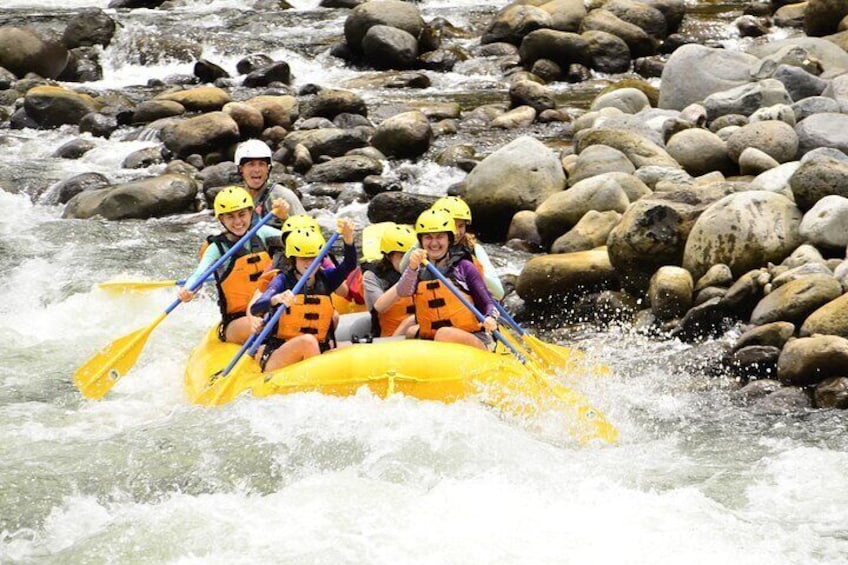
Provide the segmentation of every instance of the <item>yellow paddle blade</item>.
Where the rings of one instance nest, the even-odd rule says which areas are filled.
[[[367,262],[376,261],[382,258],[382,254],[380,250],[380,243],[384,230],[394,222],[381,222],[383,223],[374,224],[367,226],[363,231],[362,238],[363,244],[362,246],[363,260]]]
[[[243,355],[239,360],[228,375],[224,376],[219,372],[211,376],[205,389],[195,398],[194,402],[208,407],[221,405],[230,402],[237,396],[252,386],[263,373],[244,366],[249,364],[250,356]]]
[[[575,437],[582,446],[593,440],[601,440],[611,445],[618,442],[618,430],[606,418],[601,412],[590,405],[582,395],[554,380],[545,375],[546,384],[557,398],[574,410],[575,418],[573,418],[569,427],[570,436]]]
[[[134,366],[150,334],[164,318],[168,314],[162,313],[148,326],[119,338],[103,349],[77,370],[74,375],[74,383],[85,397],[91,399],[101,399],[114,385],[125,374]]]
[[[177,280],[147,281],[117,280],[113,280],[98,284],[98,288],[112,292],[141,292],[160,288],[173,287],[177,284]]]
[[[537,358],[553,370],[560,371],[576,376],[584,376],[588,375],[599,376],[607,376],[611,374],[611,370],[608,366],[600,364],[588,364],[585,353],[578,350],[554,344],[547,343],[530,334],[524,334],[522,338],[524,342]]]

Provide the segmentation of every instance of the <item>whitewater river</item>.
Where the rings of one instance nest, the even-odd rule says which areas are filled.
[[[156,220],[118,222],[62,220],[60,208],[50,204],[49,186],[74,174],[96,170],[119,182],[139,173],[119,168],[124,156],[153,142],[96,139],[97,148],[78,161],[53,160],[50,153],[76,135],[70,127],[48,132],[0,130],[0,185],[19,188],[17,195],[0,190],[0,563],[382,563],[651,563],[848,563],[848,436],[843,412],[813,411],[790,415],[760,414],[738,402],[733,381],[706,375],[699,363],[708,353],[675,341],[653,341],[623,328],[592,330],[560,327],[544,336],[581,348],[613,369],[613,376],[574,383],[621,431],[619,446],[578,448],[564,436],[561,421],[511,421],[471,401],[447,405],[397,396],[384,401],[364,392],[348,399],[305,394],[259,400],[247,397],[215,410],[188,405],[181,380],[186,357],[218,315],[211,294],[177,309],[153,334],[135,368],[101,402],[84,401],[70,380],[74,371],[100,347],[151,322],[173,299],[173,290],[113,296],[95,285],[112,277],[179,278],[193,269],[198,241],[215,227],[204,213]],[[167,12],[144,10],[114,16],[123,23],[113,46],[104,51],[104,79],[95,88],[127,87],[191,69],[191,64],[169,63],[140,68],[127,60],[129,35],[159,30],[206,35],[204,55],[231,71],[240,57],[258,49],[290,61],[297,81],[336,86],[363,73],[344,68],[325,54],[326,46],[341,33],[343,13],[316,10],[314,0],[295,1],[296,12],[266,17],[245,10],[244,1],[196,1]],[[477,61],[434,79],[433,98],[504,92],[496,67]],[[459,26],[480,26],[503,2],[422,2],[425,20],[441,14]],[[437,195],[463,174],[424,162],[407,166],[408,189]],[[49,21],[62,14],[51,0],[3,0],[2,22]],[[488,247],[502,274],[517,273],[526,257],[494,245]],[[362,93],[376,108],[412,94],[371,91]],[[338,211],[364,223],[366,205],[356,204]],[[107,1],[65,0],[67,8],[106,7]],[[731,16],[723,13],[703,25],[721,31]],[[330,226],[332,213],[323,211],[320,220]]]

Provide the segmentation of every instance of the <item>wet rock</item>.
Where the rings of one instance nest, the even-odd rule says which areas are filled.
[[[362,42],[371,27],[381,25],[398,29],[406,32],[414,38],[418,38],[425,26],[424,21],[417,6],[398,0],[381,0],[364,2],[352,10],[346,19],[344,25],[345,40],[349,48],[355,53],[362,53]]]
[[[661,11],[644,2],[625,0],[612,0],[604,4],[604,8],[608,10],[621,19],[640,28],[653,37],[659,40],[667,36],[667,27],[665,17]]]
[[[83,116],[79,122],[79,129],[80,133],[89,133],[96,137],[109,138],[114,131],[118,129],[118,122],[116,117],[96,112],[92,112]]]
[[[180,103],[186,110],[193,112],[211,112],[219,110],[226,104],[232,101],[229,94],[225,91],[217,87],[209,86],[204,86],[195,88],[166,93],[157,96],[153,99],[161,101],[165,100]]]
[[[288,95],[259,95],[244,102],[262,113],[265,128],[279,126],[286,129],[290,129],[292,124],[296,121],[299,115],[299,104],[296,97]]]
[[[790,340],[783,349],[778,361],[778,379],[783,383],[798,386],[808,386],[816,384],[829,378],[842,376],[848,364],[848,339],[836,336],[814,336]]]
[[[55,158],[72,159],[78,159],[92,149],[96,148],[96,143],[90,140],[81,138],[76,138],[60,146],[51,156]]]
[[[590,11],[583,20],[581,26],[581,31],[595,30],[607,32],[623,39],[628,47],[633,58],[654,55],[657,51],[658,42],[641,28],[624,20],[609,10],[601,8]]]
[[[524,265],[517,284],[516,291],[521,298],[529,302],[548,300],[549,298],[583,294],[614,288],[617,282],[615,271],[610,263],[605,247],[582,252],[534,257]]]
[[[275,61],[252,71],[246,75],[242,83],[243,87],[252,88],[267,86],[273,83],[281,83],[287,85],[291,83],[291,72],[289,64],[284,61]]]
[[[432,129],[425,115],[417,110],[398,114],[387,119],[380,123],[371,139],[371,144],[387,156],[402,158],[410,158],[422,155],[429,149],[432,138]]]
[[[51,187],[45,199],[48,203],[52,203],[65,204],[75,196],[85,191],[95,190],[109,186],[110,182],[105,176],[99,173],[88,172],[77,175],[62,181]]]
[[[480,39],[481,44],[504,42],[519,45],[524,37],[535,30],[552,27],[553,20],[551,14],[540,8],[535,6],[519,4],[510,4],[499,12],[491,21]]]
[[[370,175],[378,175],[382,173],[383,168],[380,162],[365,156],[354,155],[335,158],[327,162],[314,165],[305,176],[306,182],[358,182]]]
[[[538,113],[548,109],[555,109],[556,103],[552,91],[544,86],[535,82],[527,80],[516,81],[510,88],[509,93],[511,107],[514,108],[521,106],[530,106]]]
[[[721,298],[714,298],[688,310],[678,326],[671,332],[672,336],[685,341],[691,341],[717,337],[725,333],[730,325],[728,314],[721,305]]]
[[[398,191],[379,193],[370,200],[368,207],[368,219],[373,223],[388,221],[399,223],[413,224],[419,215],[431,206],[435,200],[434,197]]]
[[[848,377],[838,377],[827,379],[820,383],[815,387],[814,394],[815,403],[818,408],[848,409]]]
[[[662,266],[651,278],[648,289],[648,296],[651,306],[652,313],[660,320],[666,321],[683,316],[692,305],[693,291],[693,279],[687,270],[674,266]]]
[[[803,324],[799,333],[803,337],[810,336],[816,334],[821,334],[834,335],[848,338],[848,294],[840,296],[823,305],[807,317]]]
[[[662,79],[662,86],[658,107],[681,110],[690,104],[703,100],[712,94],[744,84],[749,81],[749,68],[759,61],[756,57],[743,53],[689,44],[681,47],[672,54],[663,70]]]
[[[755,402],[753,407],[758,413],[781,414],[802,411],[812,407],[811,402],[807,394],[802,389],[791,387],[786,387],[778,390]]]
[[[610,259],[621,277],[626,289],[646,290],[650,278],[658,268],[667,265],[680,263],[688,233],[697,214],[696,209],[690,204],[670,201],[659,198],[650,197],[638,201],[630,205],[615,228],[611,231],[607,241]]]
[[[700,277],[711,266],[718,263],[726,264],[736,274],[773,262],[779,261],[790,254],[802,241],[799,232],[801,213],[792,201],[780,195],[764,191],[750,191],[728,195],[709,206],[697,220],[687,239],[682,265],[695,276]]]
[[[635,171],[635,167],[623,152],[605,145],[591,145],[577,155],[573,170],[569,173],[569,184],[572,186],[582,180],[606,173],[617,172],[630,175]],[[646,186],[644,192],[639,190],[643,195],[651,192]],[[635,198],[628,194],[629,201],[635,201],[639,197]],[[639,180],[634,178],[638,182],[644,186]]]
[[[585,214],[590,211],[614,211],[620,214],[626,210],[630,202],[621,185],[616,182],[614,177],[602,175],[583,180],[564,191],[553,194],[546,199],[536,210],[537,216],[537,227],[544,242],[551,242],[574,227]]]
[[[75,92],[65,88],[53,86],[38,86],[28,90],[24,100],[24,107],[26,114],[42,128],[53,128],[66,124],[78,124],[82,117],[89,113],[99,110],[102,105],[88,95]]]
[[[239,74],[246,75],[260,68],[268,65],[272,63],[273,59],[265,54],[258,53],[254,54],[251,54],[239,60],[236,64],[236,69]]]
[[[153,9],[162,5],[166,0],[110,0],[107,8],[114,9],[135,9],[144,8]]]
[[[201,83],[212,83],[221,78],[229,78],[230,76],[223,68],[205,59],[202,58],[194,63],[193,73]]]
[[[506,241],[515,240],[519,240],[528,244],[532,247],[537,247],[541,246],[541,238],[536,227],[536,215],[534,211],[527,210],[523,210],[516,213],[511,220],[506,237]]]
[[[135,108],[132,119],[132,123],[149,123],[161,119],[176,116],[180,116],[186,112],[185,106],[177,102],[168,100],[149,100],[141,103]]]
[[[776,347],[755,345],[736,349],[725,361],[733,374],[746,379],[770,379],[775,377],[777,373],[777,362],[781,349]]]
[[[79,11],[69,20],[62,36],[62,43],[69,49],[84,46],[100,45],[104,47],[108,47],[114,35],[116,28],[116,24],[114,20],[101,10],[96,8],[90,9],[86,8]]]
[[[487,222],[476,226],[480,237],[502,241],[509,223],[517,211],[534,209],[550,195],[563,189],[565,182],[565,175],[556,154],[535,138],[522,136],[497,150],[477,165],[465,179],[465,191],[463,196],[476,216],[487,218]]]
[[[574,63],[588,66],[590,64],[589,45],[585,39],[576,33],[564,32],[548,29],[539,29],[528,34],[521,42],[519,49],[520,62],[526,68],[530,68],[538,59],[545,59],[553,61],[563,69],[567,69]]]
[[[108,220],[115,220],[135,218],[142,219],[167,215],[187,211],[193,203],[197,192],[197,185],[193,180],[182,175],[167,174],[157,177],[149,178],[78,194],[69,201],[63,213],[63,217],[84,219],[98,215]]]
[[[811,275],[784,284],[764,297],[755,308],[751,316],[751,323],[758,325],[778,321],[787,321],[799,325],[815,310],[840,296],[842,289],[838,281],[830,275]]]
[[[227,114],[223,112],[211,112],[164,127],[161,132],[161,138],[166,148],[179,157],[186,157],[193,153],[206,153],[213,150],[231,145],[239,140],[239,132],[237,123]]]
[[[727,293],[720,299],[720,305],[725,311],[730,312],[738,319],[743,320],[747,320],[764,293],[764,288],[769,279],[768,273],[760,270],[752,270],[742,276],[730,286]]]
[[[840,111],[838,102],[831,98],[820,96],[814,96],[799,100],[791,106],[795,115],[796,125],[803,120],[813,115],[823,113],[838,114]],[[802,143],[799,133],[799,146]],[[809,141],[806,146],[809,147]]]
[[[6,69],[18,77],[23,77],[29,73],[33,73],[46,78],[55,78],[59,76],[66,66],[69,55],[65,47],[57,43],[44,39],[32,30],[14,27],[0,27],[0,66]]]
[[[580,35],[588,43],[589,57],[589,66],[596,71],[607,73],[620,73],[629,70],[631,62],[631,54],[626,42],[619,37],[605,31],[597,30],[588,30]]]
[[[784,387],[779,381],[771,379],[758,379],[750,382],[737,392],[736,396],[741,398],[748,402],[753,402],[765,397],[774,392]]]
[[[348,151],[366,146],[368,142],[368,136],[356,130],[347,130],[336,128],[325,128],[314,130],[302,130],[293,132],[287,135],[284,141],[284,146],[291,151],[299,144],[304,145],[309,151],[313,159],[323,155],[338,157],[345,155]]]
[[[414,67],[417,61],[418,53],[418,42],[415,36],[403,30],[384,25],[375,25],[369,28],[361,43],[364,58],[372,66],[378,69],[404,69]]]
[[[609,234],[621,219],[621,214],[614,211],[599,212],[591,210],[584,215],[571,230],[556,239],[551,247],[551,253],[569,253],[589,250],[605,245]]]
[[[146,168],[156,164],[164,163],[165,159],[163,157],[161,147],[155,146],[137,150],[127,155],[121,166],[126,169],[133,169]]]
[[[302,104],[301,118],[322,117],[332,120],[341,114],[346,114],[367,116],[368,112],[367,105],[360,95],[349,91],[333,89],[323,89],[311,99]]]
[[[261,111],[255,107],[242,102],[231,102],[223,106],[222,111],[233,119],[238,126],[239,131],[241,138],[255,138],[259,137],[264,129],[264,118]]]
[[[746,347],[765,346],[781,349],[793,335],[795,330],[795,325],[790,322],[782,321],[777,321],[753,327],[741,334],[734,344],[733,349],[735,351]]]

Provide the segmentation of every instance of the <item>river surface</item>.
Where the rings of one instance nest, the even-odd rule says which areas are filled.
[[[732,380],[707,376],[697,361],[706,355],[681,342],[650,340],[624,328],[555,327],[543,336],[578,347],[613,368],[613,376],[573,382],[621,431],[618,446],[576,448],[556,421],[515,422],[471,401],[448,405],[397,396],[384,401],[364,392],[346,399],[304,393],[258,400],[247,396],[216,410],[189,405],[182,387],[185,359],[218,314],[210,294],[178,309],[155,330],[134,369],[101,402],[85,401],[71,382],[72,373],[100,347],[148,323],[173,300],[173,290],[113,296],[95,285],[110,278],[178,279],[193,269],[198,241],[215,227],[204,213],[144,221],[62,220],[60,208],[49,204],[51,185],[74,174],[95,170],[118,182],[140,174],[119,168],[126,154],[155,143],[123,140],[121,131],[76,162],[50,158],[52,151],[76,135],[71,127],[50,131],[0,129],[0,183],[17,191],[0,196],[0,563],[433,563],[752,563],[848,563],[848,436],[842,411],[813,411],[789,415],[760,414],[739,404]],[[237,0],[190,0],[169,11],[142,10],[114,15],[122,24],[112,46],[103,52],[104,78],[94,88],[128,88],[176,73],[191,73],[191,63],[163,62],[145,67],[134,62],[128,46],[141,34],[183,35],[202,39],[205,56],[233,72],[237,59],[257,50],[290,61],[298,84],[341,85],[368,72],[347,69],[327,55],[325,48],[342,34],[343,12],[315,9],[315,0],[294,0],[295,11],[259,14]],[[430,74],[434,85],[422,95],[436,99],[498,99],[507,91],[496,63],[472,59],[449,74]],[[59,11],[52,0],[3,0],[0,24],[33,23],[62,30],[56,19],[82,7],[106,7],[107,0],[64,0]],[[443,15],[455,25],[478,30],[503,2],[422,1],[425,19]],[[732,45],[736,38],[727,23],[741,13],[738,5],[693,3],[689,28]],[[425,161],[394,166],[405,168],[406,189],[439,195],[463,174]],[[517,273],[528,256],[494,245],[487,246],[501,274]],[[369,90],[361,92],[377,111],[423,93]],[[366,222],[364,203],[318,214],[327,227],[338,213]],[[503,137],[465,136],[483,150],[504,142]],[[559,87],[578,104],[585,94]]]

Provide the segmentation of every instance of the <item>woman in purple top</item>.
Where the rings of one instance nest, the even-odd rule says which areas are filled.
[[[421,214],[417,220],[415,226],[420,248],[410,254],[408,265],[397,284],[398,296],[413,296],[418,327],[418,336],[422,338],[463,344],[483,349],[493,349],[495,343],[490,333],[497,329],[496,310],[482,277],[468,255],[457,248],[452,248],[455,236],[455,222],[447,211],[430,209]],[[476,318],[449,289],[422,267],[422,263],[425,259],[431,263],[455,285],[469,302],[473,303],[486,317],[482,324]]]

